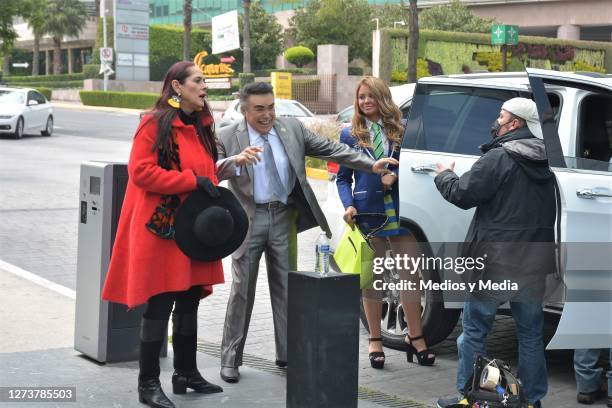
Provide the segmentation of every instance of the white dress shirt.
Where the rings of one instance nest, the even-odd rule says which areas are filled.
[[[274,201],[280,201],[286,204],[289,195],[293,187],[289,182],[294,179],[292,176],[292,170],[284,147],[279,137],[273,127],[268,134],[268,140],[272,149],[277,170],[281,181],[285,187],[286,195],[283,197],[276,197],[270,187],[270,180],[266,179],[264,156],[261,152],[259,156],[261,160],[257,162],[253,165],[254,199],[256,203],[266,203]],[[247,121],[248,134],[251,146],[263,147],[264,141],[260,133],[250,126]]]

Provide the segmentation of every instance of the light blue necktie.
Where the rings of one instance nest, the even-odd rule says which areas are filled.
[[[286,193],[284,185],[281,180],[276,164],[274,157],[273,151],[268,139],[269,134],[260,134],[264,142],[263,145],[263,149],[264,165],[266,177],[269,181],[273,194],[281,201],[285,199]]]

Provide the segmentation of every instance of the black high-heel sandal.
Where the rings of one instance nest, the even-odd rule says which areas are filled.
[[[376,352],[371,352],[369,353],[369,357],[370,363],[372,368],[378,369],[382,369],[384,368],[385,358],[385,353],[381,351],[374,351]],[[382,344],[382,338],[370,338],[368,339],[369,343],[377,341],[380,341]]]
[[[407,336],[409,342],[406,345],[406,349],[407,361],[411,363],[413,362],[413,357],[416,356],[419,365],[424,366],[432,366],[435,361],[435,355],[428,348],[421,351],[417,351],[415,347],[411,343],[416,340],[424,339],[423,335],[412,338]]]

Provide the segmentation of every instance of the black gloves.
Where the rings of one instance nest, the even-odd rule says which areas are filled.
[[[207,177],[198,176],[196,177],[197,181],[197,186],[199,190],[204,192],[209,196],[212,198],[219,198],[220,194],[218,190],[214,185],[211,180]]]

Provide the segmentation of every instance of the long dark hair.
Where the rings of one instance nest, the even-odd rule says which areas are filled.
[[[157,121],[157,134],[155,142],[153,146],[153,151],[157,150],[165,163],[169,163],[170,156],[172,152],[172,142],[169,140],[172,133],[172,122],[178,114],[178,109],[171,107],[167,102],[175,93],[172,84],[173,79],[184,85],[185,80],[190,76],[190,68],[195,66],[195,63],[188,61],[181,61],[172,65],[165,75],[162,88],[161,95],[150,112]],[[214,124],[210,108],[207,101],[203,110],[195,113],[197,115],[196,126],[198,137],[206,150],[212,157],[216,163],[218,156]]]

